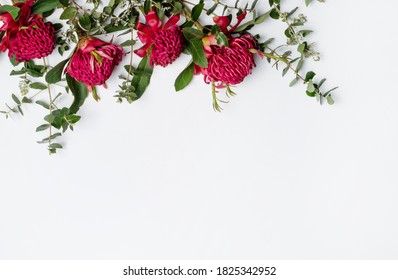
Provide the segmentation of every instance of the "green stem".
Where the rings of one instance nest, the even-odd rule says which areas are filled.
[[[134,45],[131,45],[130,50],[130,57],[129,68],[128,75],[126,79],[126,83],[127,82],[129,81],[133,66],[133,57]],[[131,28],[131,38],[132,42],[134,40],[133,33],[133,28]]]
[[[53,110],[53,101],[51,89],[51,86],[47,83],[48,94],[49,98],[49,103],[50,101],[49,107],[50,115],[52,114]],[[48,147],[50,151],[50,147],[52,140],[52,125],[53,124],[49,123],[50,124],[49,129],[49,138]],[[48,69],[47,64],[45,58],[43,58],[43,62],[45,69],[46,75],[48,71]]]
[[[300,75],[292,65],[289,59],[283,57],[276,52],[277,51],[267,46],[266,48],[271,51],[274,55],[262,52],[263,55],[272,59],[283,62],[295,73],[296,77],[297,77],[305,83],[305,84],[309,82],[308,81]]]

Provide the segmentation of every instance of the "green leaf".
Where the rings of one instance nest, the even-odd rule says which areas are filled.
[[[333,105],[335,102],[331,95],[329,95],[325,98],[327,99],[327,103],[330,105]]]
[[[61,144],[57,143],[53,143],[49,145],[49,149],[63,149],[63,146]]]
[[[312,30],[302,30],[298,31],[298,34],[303,36],[301,37],[306,37],[307,36],[313,32]]]
[[[77,9],[74,7],[67,7],[60,16],[60,19],[65,20],[70,20],[74,18],[77,14]]]
[[[213,13],[216,9],[218,5],[217,1],[211,8],[207,10],[206,14],[209,15]]]
[[[50,109],[50,108],[49,104],[43,101],[39,100],[35,102],[37,104],[45,108],[46,109]]]
[[[132,78],[131,86],[135,88],[135,91],[136,97],[134,97],[133,101],[137,100],[142,97],[144,93],[150,82],[153,71],[153,69],[150,65],[148,56],[145,56],[140,62],[137,68],[138,73],[134,75],[133,80]]]
[[[79,18],[79,23],[82,28],[88,31],[91,29],[91,20],[89,15],[88,14],[84,14],[83,16]]]
[[[187,47],[191,54],[193,59],[193,62],[201,67],[206,68],[208,67],[208,62],[205,55],[203,47],[203,44],[201,40],[192,40],[187,42]]]
[[[37,142],[37,143],[41,144],[48,143],[50,139],[51,140],[52,140],[62,135],[61,133],[56,133],[54,134],[49,137],[45,138],[42,140]]]
[[[228,40],[225,34],[221,32],[219,33],[218,33],[216,37],[217,45],[222,46],[228,46],[229,44],[228,45]]]
[[[271,11],[269,11],[260,16],[256,18],[254,22],[256,23],[254,24],[260,24],[264,22],[270,15]]]
[[[182,8],[183,8],[181,3],[177,1],[175,1],[173,7],[172,13],[175,14],[179,14],[181,12]]]
[[[18,97],[14,94],[12,94],[12,98],[17,105],[21,105],[21,102]]]
[[[174,84],[175,90],[178,91],[182,90],[183,89],[190,84],[191,81],[194,75],[194,64],[192,63],[190,63],[179,75],[176,80]]]
[[[13,54],[10,58],[10,63],[14,66],[16,66],[20,64],[20,62],[18,61],[16,61],[16,56],[14,55]]]
[[[39,82],[35,82],[31,84],[30,83],[30,88],[35,89],[42,90],[47,89],[47,85],[44,84]]]
[[[307,73],[305,79],[307,81],[312,80],[315,76],[316,74],[314,72],[310,71],[308,72]]]
[[[255,2],[254,0],[250,9],[253,10],[254,10],[257,4],[258,0],[255,0]]]
[[[129,25],[119,25],[115,26],[112,24],[107,25],[105,28],[104,27],[106,33],[111,33],[124,30],[129,29]],[[99,35],[103,33],[97,32],[96,34]]]
[[[12,70],[10,74],[10,76],[21,75],[26,73],[26,69],[22,68],[24,69],[18,70]]]
[[[198,19],[200,16],[202,12],[204,7],[204,3],[200,3],[196,5],[195,5],[192,10],[191,17],[193,21],[199,20]]]
[[[73,115],[69,115],[65,116],[65,120],[70,124],[74,124],[78,122],[81,118],[80,116],[75,115],[71,114]]]
[[[59,0],[59,1],[62,5],[66,7],[69,6],[69,0]]]
[[[46,68],[42,65],[36,65],[32,59],[31,61],[25,62],[25,67],[27,71],[27,75],[28,74],[33,77],[41,77],[44,75]]]
[[[58,82],[61,81],[62,75],[66,64],[68,63],[69,59],[67,59],[59,63],[49,71],[48,72],[45,78],[46,82],[50,84],[53,84]]]
[[[297,48],[297,50],[298,52],[303,54],[305,50],[307,47],[307,43],[305,42],[300,44],[299,45]]]
[[[250,30],[255,24],[255,22],[256,21],[252,20],[247,22],[246,23],[241,25],[234,30],[234,34],[236,32],[241,32],[246,30]]]
[[[78,112],[80,108],[84,103],[86,98],[88,97],[88,91],[86,85],[73,79],[69,74],[66,74],[66,79],[68,86],[70,89],[74,97],[74,100],[70,108],[70,113],[74,114]]]
[[[324,92],[324,96],[330,95],[329,94],[339,88],[337,87],[335,87],[331,89],[325,93]]]
[[[293,87],[299,80],[297,77],[291,81],[289,85],[289,87]]]
[[[312,80],[309,80],[307,88],[307,91],[312,92],[310,93],[315,92],[315,89],[316,91],[315,85],[314,85]]]
[[[290,67],[288,66],[284,68],[282,72],[282,76],[285,76],[288,72],[290,69]]]
[[[44,120],[48,122],[50,124],[54,122],[55,118],[56,117],[52,114],[48,114],[50,115],[46,115],[44,118]]]
[[[22,98],[22,103],[23,103],[27,104],[32,103],[32,100],[28,98],[26,96]]]
[[[309,97],[314,97],[318,95],[314,92],[311,92],[307,90],[306,93]]]
[[[42,14],[50,11],[53,10],[59,6],[60,4],[59,0],[37,0],[33,6],[32,7],[32,13],[35,14]]]
[[[12,17],[16,21],[19,15],[20,8],[10,5],[3,5],[1,6],[0,7],[0,14],[9,13]]]
[[[298,63],[296,68],[296,72],[299,72],[302,68],[304,64],[304,59],[301,58]]]
[[[134,40],[128,40],[119,45],[123,46],[121,47],[127,47],[132,46],[137,42]]]
[[[46,130],[50,127],[50,124],[45,124],[41,125],[36,128],[36,132],[38,132]]]
[[[150,11],[151,7],[151,2],[153,1],[149,0],[145,0],[144,5],[144,13],[146,14]]]
[[[270,13],[271,18],[276,19],[274,20],[278,20],[280,18],[280,14],[279,13],[276,9],[272,9]]]
[[[199,40],[203,38],[204,36],[203,32],[197,29],[189,27],[186,27],[182,29],[183,33],[185,37],[188,41],[191,40],[197,39]]]
[[[22,116],[24,115],[23,111],[21,107],[22,106],[17,106],[17,109]]]

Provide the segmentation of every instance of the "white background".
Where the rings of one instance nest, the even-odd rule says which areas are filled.
[[[150,88],[143,98],[134,104],[117,104],[112,96],[117,87],[117,74],[109,83],[109,90],[99,90],[103,100],[98,104],[90,98],[81,111],[82,119],[73,133],[67,133],[63,139],[66,148],[55,156],[48,156],[45,147],[34,142],[46,136],[34,132],[46,112],[39,106],[26,106],[25,117],[16,116],[14,120],[0,120],[0,259],[311,259],[389,259],[398,257],[398,181],[397,172],[398,143],[397,40],[396,1],[384,1],[382,7],[371,1],[335,1],[301,9],[309,18],[308,26],[316,31],[311,37],[322,54],[322,61],[310,66],[328,80],[327,86],[339,86],[335,106],[321,106],[305,95],[303,86],[288,88],[291,76],[284,78],[265,61],[258,60],[254,74],[236,89],[238,96],[231,99],[221,114],[212,111],[210,89],[198,76],[188,89],[176,95],[173,89],[174,78],[190,60],[185,56],[167,69],[156,68]],[[1,92],[0,101],[12,103],[10,93],[18,91],[17,79],[7,77],[11,69],[5,54],[0,57]],[[259,31],[264,37],[277,36],[284,28],[283,23],[271,21]]]

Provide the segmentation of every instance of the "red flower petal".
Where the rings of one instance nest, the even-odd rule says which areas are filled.
[[[156,13],[155,8],[154,6],[151,11],[150,10],[146,16],[145,15],[147,25],[151,28],[153,32],[156,32],[162,25],[162,23]]]
[[[76,50],[71,58],[66,71],[70,76],[76,80],[85,84],[89,90],[93,87],[99,85],[105,85],[106,81],[111,76],[116,65],[120,63],[124,55],[122,46],[102,41],[101,43],[97,41],[98,39],[91,37],[81,39],[87,41],[78,44],[80,46],[89,45],[91,40],[92,41],[101,46],[95,48],[95,50],[91,52],[85,52],[79,47]]]
[[[207,70],[195,64],[194,65],[194,75],[198,75],[202,74],[205,75],[206,71]]]
[[[252,68],[256,66],[254,60],[254,55],[248,49],[256,48],[256,42],[252,36],[243,35],[243,36],[237,38],[231,39],[228,47],[222,46],[212,46],[213,54],[208,60],[208,67],[205,72],[204,77],[206,83],[212,82],[216,83],[216,87],[221,87],[227,85],[235,85],[240,83],[252,72]]]
[[[141,42],[145,44],[146,43],[151,42],[154,36],[154,34],[152,30],[147,26],[143,24],[139,24],[139,26],[137,34]]]
[[[177,24],[177,23],[180,19],[180,15],[178,14],[176,14],[169,18],[169,19],[164,26],[163,29],[167,29],[176,24]]]
[[[140,48],[134,51],[134,53],[141,57],[144,57],[147,53],[148,48],[152,45],[148,43],[146,44]]]
[[[245,12],[244,12],[237,17],[238,22],[229,30],[230,33],[234,31],[240,24],[245,18],[247,14],[246,10]]]
[[[4,31],[13,26],[11,25],[16,25],[16,24],[12,17],[9,13],[5,13],[5,14],[0,15],[0,21],[4,23],[3,24],[0,28],[0,31]]]
[[[219,27],[220,25],[221,31],[226,31],[226,30],[229,25],[231,21],[231,18],[228,16],[215,16],[213,19],[214,23],[215,22]]]

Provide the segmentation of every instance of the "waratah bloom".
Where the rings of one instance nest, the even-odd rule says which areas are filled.
[[[181,19],[179,14],[174,15],[163,25],[156,13],[154,6],[150,12],[145,16],[146,20],[146,24],[138,23],[137,26],[139,40],[145,44],[141,48],[136,50],[135,53],[141,57],[144,57],[148,53],[150,56],[150,65],[153,66],[153,64],[165,67],[175,61],[179,57],[183,50],[184,42],[182,31],[179,25],[175,24]]]
[[[122,59],[124,54],[121,46],[113,44],[110,42],[106,42],[94,37],[89,36],[80,40],[77,49],[73,55],[66,70],[67,73],[76,80],[85,84],[91,92],[93,86],[102,85],[106,88],[106,82],[111,75],[115,67]]]
[[[55,47],[55,30],[51,23],[45,22],[44,23],[43,16],[31,14],[31,8],[33,4],[34,0],[27,0],[25,3],[19,2],[13,5],[20,8],[17,20],[14,20],[11,15],[7,13],[0,15],[0,21],[4,24],[0,27],[0,31],[4,31],[5,34],[0,45],[0,51],[5,52],[7,49],[10,57],[15,55],[16,61],[28,61],[32,59],[45,57],[51,54]]]
[[[241,83],[245,78],[247,76],[252,73],[252,68],[256,66],[254,59],[254,54],[250,51],[257,47],[257,43],[251,34],[245,34],[238,37],[232,37],[232,32],[238,27],[240,23],[245,17],[247,13],[243,13],[237,17],[237,23],[228,30],[231,21],[231,17],[227,16],[218,16],[214,17],[214,22],[220,27],[220,31],[225,35],[228,41],[228,46],[218,45],[215,34],[203,38],[204,49],[208,63],[208,68],[201,68],[195,65],[195,70],[196,74],[202,73],[206,83],[214,83],[218,87],[224,87],[230,85],[235,85]]]
[[[206,82],[214,82],[221,85],[235,85],[241,83],[245,77],[252,73],[252,68],[256,66],[254,60],[253,54],[248,50],[256,48],[256,42],[252,36],[247,34],[240,37],[231,39],[228,46],[210,46],[211,52],[207,52],[208,62],[208,67],[204,72]]]

